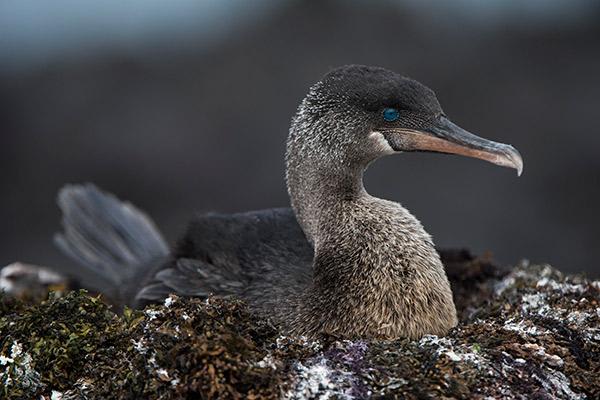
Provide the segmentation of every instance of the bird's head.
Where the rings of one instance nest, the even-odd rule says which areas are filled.
[[[327,167],[334,165],[345,167],[352,165],[364,166],[381,156],[402,152],[434,152],[461,155],[485,160],[501,166],[514,168],[520,176],[523,166],[522,159],[518,151],[512,146],[487,140],[470,133],[450,121],[444,113],[433,91],[416,81],[382,68],[357,65],[338,67],[325,75],[323,79],[313,86],[301,105],[293,122],[288,143],[288,162],[297,153],[303,157],[327,157],[329,162]]]

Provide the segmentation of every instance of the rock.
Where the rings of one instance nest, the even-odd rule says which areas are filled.
[[[80,291],[52,297],[40,304],[29,305],[13,300],[0,302],[0,372],[0,397],[17,398],[103,399],[108,398],[137,399],[220,398],[322,398],[355,399],[372,398],[480,398],[600,399],[600,283],[573,276],[565,276],[550,266],[523,263],[513,268],[497,268],[486,258],[473,258],[467,253],[449,252],[444,257],[462,322],[445,337],[426,336],[417,341],[401,340],[392,341],[342,340],[326,336],[317,341],[282,336],[275,325],[252,314],[243,302],[233,299],[188,299],[172,296],[163,303],[139,311],[127,310],[118,316],[98,298]]]

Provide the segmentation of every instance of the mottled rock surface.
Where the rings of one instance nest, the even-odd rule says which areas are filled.
[[[316,398],[356,399],[369,398],[479,398],[600,399],[600,283],[562,274],[550,266],[521,264],[513,268],[498,268],[485,259],[473,259],[463,252],[445,254],[446,267],[452,282],[461,323],[445,337],[427,336],[418,341],[347,341],[325,336],[318,341],[284,337],[270,321],[256,318],[241,301],[212,298],[207,300],[170,297],[164,304],[117,315],[97,297],[74,291],[63,296],[53,295],[41,304],[28,304],[4,297],[0,303],[0,399],[71,399],[286,398],[293,399]]]

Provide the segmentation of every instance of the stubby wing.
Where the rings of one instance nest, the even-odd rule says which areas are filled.
[[[267,292],[280,292],[282,288],[291,288],[307,284],[312,276],[312,261],[313,251],[299,226],[291,209],[282,208],[227,215],[221,214],[209,214],[196,217],[190,224],[188,230],[175,249],[173,259],[158,270],[152,273],[149,280],[143,283],[136,297],[138,305],[161,300],[171,293],[187,296],[207,296],[211,294],[222,296],[232,295],[251,300]]]

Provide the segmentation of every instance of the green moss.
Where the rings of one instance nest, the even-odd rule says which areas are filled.
[[[204,398],[277,398],[285,383],[286,362],[279,363],[276,368],[261,362],[271,350],[278,352],[282,358],[300,359],[308,349],[292,340],[284,351],[277,350],[275,342],[279,332],[270,322],[252,315],[241,301],[217,299],[204,300],[172,298],[172,306],[150,306],[144,312],[126,309],[121,316],[117,316],[97,297],[90,297],[84,291],[72,292],[61,298],[51,298],[43,304],[9,310],[8,303],[0,321],[0,354],[10,354],[10,347],[17,342],[32,359],[32,367],[40,376],[40,384],[26,393],[17,385],[4,386],[4,395],[8,398],[47,395],[53,390],[84,396],[91,399],[120,398],[153,398],[170,399],[199,397]]]
[[[114,315],[99,298],[89,297],[83,291],[70,293],[61,298],[52,298],[39,305],[31,306],[20,312],[5,313],[0,320],[0,347],[2,354],[7,354],[10,347],[17,343],[23,347],[23,351],[30,355],[33,360],[32,367],[40,373],[42,384],[55,390],[66,390],[78,379],[84,366],[88,363],[90,354],[118,344],[125,334],[125,323]]]

